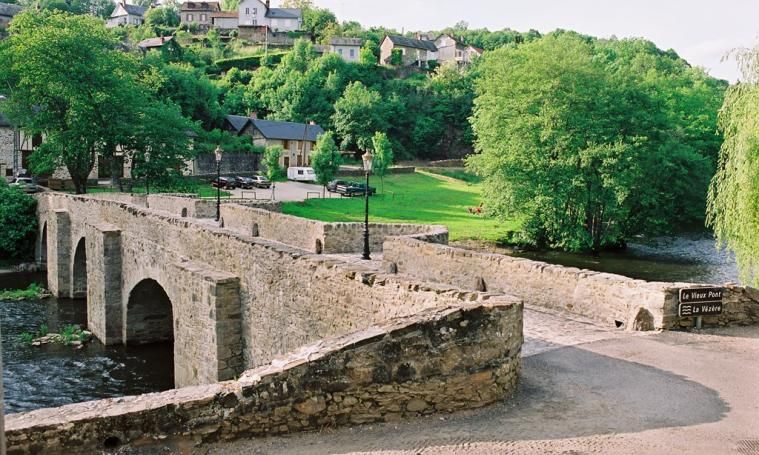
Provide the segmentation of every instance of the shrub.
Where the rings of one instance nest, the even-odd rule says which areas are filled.
[[[0,259],[27,259],[33,256],[35,239],[38,227],[36,215],[36,200],[18,189],[10,187],[0,178]]]

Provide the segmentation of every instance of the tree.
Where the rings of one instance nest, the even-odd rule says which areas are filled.
[[[314,5],[312,0],[283,0],[281,4],[281,8],[288,8],[309,9],[313,9]]]
[[[381,95],[377,92],[367,88],[360,82],[353,82],[347,86],[342,96],[335,105],[335,113],[332,119],[337,133],[342,139],[342,147],[347,149],[355,145],[362,151],[368,151],[372,146],[372,136],[374,131],[385,131],[387,127],[387,120]]]
[[[321,135],[318,139],[315,147],[310,156],[311,167],[314,169],[318,183],[323,186],[323,196],[325,195],[326,187],[328,183],[334,179],[338,172],[342,161],[339,150],[334,140],[333,133],[329,131]]]
[[[20,259],[30,256],[34,250],[34,243],[37,231],[36,200],[18,189],[9,187],[4,179],[0,178],[0,260],[15,259]]]
[[[386,134],[382,132],[376,132],[373,138],[373,144],[374,154],[372,166],[373,173],[381,178],[382,191],[384,194],[384,176],[387,175],[389,168],[392,164],[393,160],[393,153],[392,146]]]
[[[720,152],[718,170],[711,184],[709,193],[708,216],[708,223],[714,230],[718,242],[734,252],[744,281],[756,287],[759,283],[759,190],[759,49],[738,52],[737,57],[742,69],[743,80],[728,90],[723,107],[720,112],[719,125],[725,139]]]
[[[371,40],[366,40],[360,51],[360,62],[365,65],[374,65],[378,64],[379,58],[379,47],[375,41]]]
[[[75,16],[65,13],[45,11],[41,12],[26,11],[15,17],[10,29],[10,37],[0,46],[0,84],[11,89],[5,112],[16,124],[23,125],[25,132],[30,135],[41,134],[45,137],[44,144],[31,156],[32,168],[37,172],[49,172],[60,165],[67,168],[78,193],[86,192],[86,180],[98,156],[112,156],[117,146],[128,137],[144,92],[137,81],[137,63],[133,56],[118,50],[119,42],[103,25],[102,21],[90,16]]]
[[[315,42],[325,43],[331,36],[338,24],[337,19],[334,13],[328,9],[316,8],[307,8],[303,10],[303,29],[311,35]]]
[[[401,66],[403,63],[403,51],[400,49],[395,49],[391,50],[390,65],[395,66]]]
[[[668,105],[668,94],[647,83],[650,74],[657,74],[659,83],[677,84],[690,78],[684,65],[661,52],[649,61],[672,66],[671,72],[650,66],[647,52],[613,44],[611,51],[631,51],[630,57],[611,54],[605,44],[571,33],[554,33],[536,42],[495,50],[483,58],[473,119],[478,154],[469,160],[470,167],[485,178],[484,197],[488,209],[499,216],[523,219],[523,226],[516,240],[534,245],[565,249],[599,252],[602,248],[621,246],[630,235],[668,232],[676,223],[698,221],[689,217],[688,203],[705,194],[710,169],[708,157],[698,152],[699,134],[684,134],[681,120],[673,113],[680,107]],[[696,103],[698,115],[708,116],[708,110]]]
[[[162,7],[152,8],[148,10],[145,16],[145,24],[154,28],[159,27],[178,27],[180,23],[180,18],[178,9],[167,6],[160,6]]]
[[[265,149],[263,159],[263,163],[266,168],[266,177],[273,182],[280,180],[284,177],[284,171],[280,164],[280,159],[284,149],[280,146],[270,146]]]

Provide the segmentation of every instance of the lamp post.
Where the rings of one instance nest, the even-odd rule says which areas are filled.
[[[149,182],[150,164],[149,166],[150,160],[150,152],[145,152],[145,158],[144,156],[146,169],[145,173],[146,195],[149,196]]]
[[[221,184],[220,177],[220,173],[222,157],[222,149],[218,145],[214,152],[215,154],[215,159],[217,171],[217,205],[216,218],[216,222],[220,222],[220,188]]]
[[[370,260],[369,233],[369,175],[372,169],[372,165],[373,155],[367,151],[362,157],[365,174],[365,212],[364,235],[364,243],[363,260]]]

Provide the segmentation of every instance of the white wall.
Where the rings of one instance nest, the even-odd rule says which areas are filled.
[[[239,25],[269,25],[268,20],[265,16],[267,11],[265,4],[259,0],[242,0],[239,6]]]

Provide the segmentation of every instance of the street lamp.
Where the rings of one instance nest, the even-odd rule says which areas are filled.
[[[369,233],[369,175],[372,169],[372,165],[373,155],[367,151],[362,157],[366,179],[365,180],[365,212],[364,235],[364,243],[363,260],[370,260]]]
[[[215,159],[217,171],[217,201],[216,222],[220,222],[220,188],[221,186],[220,173],[222,158],[222,149],[218,145],[214,152],[215,154]]]
[[[149,166],[150,160],[150,153],[146,151],[144,158],[146,168],[145,173],[146,195],[149,196],[149,180],[150,164]]]

